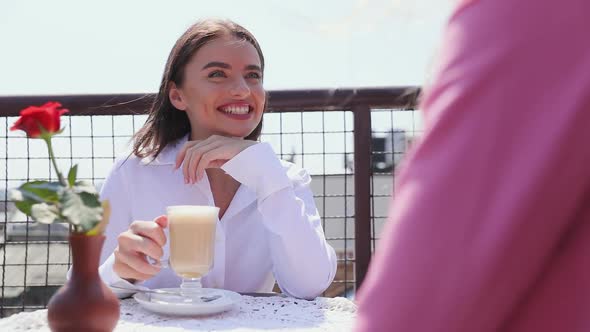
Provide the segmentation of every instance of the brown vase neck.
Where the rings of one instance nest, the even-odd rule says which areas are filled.
[[[72,271],[72,276],[76,275],[83,276],[87,278],[96,277],[98,278],[98,273],[99,261],[101,253],[102,245],[105,239],[105,235],[87,236],[85,235],[71,234],[69,238],[72,251],[73,264]]]

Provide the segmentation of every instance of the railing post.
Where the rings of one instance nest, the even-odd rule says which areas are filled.
[[[355,254],[356,268],[355,273],[357,290],[359,289],[366,275],[371,257],[371,230],[370,193],[371,149],[372,138],[371,125],[371,111],[369,105],[357,105],[352,108],[354,115],[354,163],[355,207]]]

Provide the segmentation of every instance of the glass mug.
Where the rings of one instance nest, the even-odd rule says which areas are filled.
[[[183,205],[167,207],[167,214],[169,231],[170,255],[169,260],[154,263],[162,267],[171,267],[174,272],[182,278],[181,288],[181,294],[185,297],[194,299],[204,295],[201,283],[201,277],[209,272],[213,265],[216,227],[218,219],[219,208],[212,206]]]

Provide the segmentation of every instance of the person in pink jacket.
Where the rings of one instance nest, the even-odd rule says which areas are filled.
[[[438,332],[543,331],[590,331],[590,36],[590,0],[473,0],[460,2],[447,26],[432,83],[427,87],[421,108],[424,112],[425,134],[405,161],[399,173],[389,221],[358,297],[359,310],[356,331]]]

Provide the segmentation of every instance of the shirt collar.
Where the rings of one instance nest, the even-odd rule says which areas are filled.
[[[145,165],[155,166],[166,165],[175,165],[177,155],[180,150],[185,144],[188,140],[189,135],[188,134],[174,142],[168,143],[156,158],[149,156],[141,159],[141,163]]]

